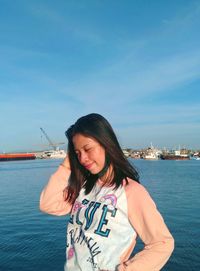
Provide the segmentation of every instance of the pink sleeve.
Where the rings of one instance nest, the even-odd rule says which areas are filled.
[[[119,271],[157,271],[162,268],[169,258],[174,248],[174,240],[163,220],[162,216],[158,211],[154,202],[146,190],[143,186],[134,181],[130,181],[127,186],[126,190],[128,205],[128,211],[129,219],[134,228],[144,244],[144,249],[138,253],[132,258],[120,266]]]
[[[40,210],[49,214],[55,215],[59,216],[68,214],[71,210],[72,205],[64,200],[63,192],[67,185],[70,174],[70,171],[63,167],[64,166],[59,166],[59,167],[55,173],[51,176],[48,183],[43,190],[40,196]]]

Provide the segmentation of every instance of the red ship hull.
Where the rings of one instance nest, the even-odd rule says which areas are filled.
[[[33,153],[14,153],[10,154],[0,154],[0,162],[3,161],[10,161],[25,160],[32,160],[36,159],[36,155]]]

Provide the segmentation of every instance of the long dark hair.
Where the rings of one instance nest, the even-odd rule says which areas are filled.
[[[82,117],[77,120],[65,133],[68,140],[68,152],[71,169],[71,175],[70,175],[68,187],[67,186],[66,200],[73,203],[78,196],[81,189],[83,186],[85,189],[85,193],[88,194],[93,188],[98,178],[98,175],[94,175],[92,174],[80,164],[74,149],[73,140],[72,142],[73,137],[77,134],[81,134],[95,139],[105,150],[106,156],[106,160],[112,165],[113,169],[113,178],[110,183],[110,185],[114,185],[116,189],[121,185],[124,179],[130,178],[138,182],[139,182],[139,175],[135,168],[132,166],[124,155],[116,136],[111,126],[107,120],[99,114],[93,113]]]

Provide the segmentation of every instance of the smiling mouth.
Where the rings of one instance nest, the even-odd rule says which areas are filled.
[[[92,164],[84,165],[85,168],[89,170],[92,166],[93,164],[94,163],[90,163]]]

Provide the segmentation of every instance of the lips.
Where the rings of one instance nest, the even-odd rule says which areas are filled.
[[[89,164],[83,166],[88,170],[92,167],[93,163],[91,163]]]

